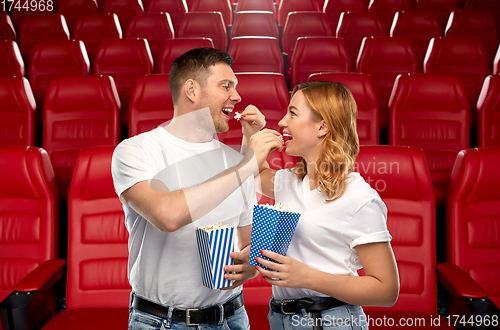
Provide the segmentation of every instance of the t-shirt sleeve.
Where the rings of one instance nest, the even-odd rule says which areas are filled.
[[[379,242],[389,242],[392,238],[387,228],[386,222],[387,220],[387,209],[383,201],[378,198],[375,198],[370,200],[360,207],[349,222],[344,231],[344,238],[351,248],[352,249],[358,245]]]
[[[117,146],[113,153],[111,170],[115,189],[115,191],[119,197],[122,203],[126,204],[125,200],[121,197],[123,192],[137,183],[143,181],[152,179],[153,177],[147,167],[146,157],[143,148],[134,141],[129,140],[125,140]]]

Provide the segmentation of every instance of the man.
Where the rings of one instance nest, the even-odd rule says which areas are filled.
[[[115,150],[112,163],[112,172],[116,191],[123,203],[126,225],[130,234],[128,276],[132,286],[130,328],[149,329],[154,324],[173,329],[192,329],[193,324],[201,324],[199,329],[248,329],[249,325],[242,299],[241,286],[245,280],[256,275],[255,269],[248,264],[251,227],[252,207],[256,202],[253,177],[257,170],[255,159],[251,151],[243,155],[215,140],[213,134],[228,131],[230,115],[240,97],[236,90],[237,79],[231,68],[232,60],[230,54],[211,48],[196,48],[182,55],[173,62],[169,80],[174,107],[174,117],[169,124],[123,141]],[[237,228],[235,251],[231,255],[235,265],[225,267],[227,279],[234,280],[234,285],[221,291],[203,287],[194,227],[226,222]],[[242,122],[243,132],[249,136],[266,124],[262,115],[250,113]]]

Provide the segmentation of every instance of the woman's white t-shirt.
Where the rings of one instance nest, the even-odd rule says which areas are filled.
[[[357,270],[362,268],[358,255],[354,249],[357,245],[378,242],[387,242],[392,239],[387,229],[386,223],[387,217],[387,209],[377,192],[366,183],[359,173],[353,172],[346,179],[347,185],[343,195],[335,201],[326,203],[326,196],[316,189],[310,191],[308,175],[301,181],[290,170],[280,170],[276,172],[274,185],[275,189],[275,201],[282,204],[289,209],[301,214],[297,227],[288,250],[287,255],[300,261],[312,268],[336,275],[357,276]],[[306,297],[323,296],[327,295],[308,289],[273,286],[273,298],[280,300]]]

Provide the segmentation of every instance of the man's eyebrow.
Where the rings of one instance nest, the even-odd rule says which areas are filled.
[[[238,80],[234,81],[230,79],[223,79],[219,82],[222,83],[227,83],[237,85],[238,82],[236,81]]]

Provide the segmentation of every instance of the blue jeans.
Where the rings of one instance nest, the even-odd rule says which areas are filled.
[[[322,325],[324,330],[330,329],[339,330],[363,330],[368,329],[367,319],[362,307],[348,304],[342,306],[323,311],[321,312],[322,318],[317,320],[317,325]],[[280,314],[270,310],[268,317],[271,330],[312,330],[315,320],[310,313],[307,313],[304,309],[301,313],[289,315]],[[315,300],[318,301],[329,298],[316,297],[310,297]],[[273,300],[276,302],[281,302],[278,300]]]
[[[246,330],[250,329],[249,320],[244,306],[243,306],[234,312],[236,313],[228,318],[224,318],[220,323],[203,324],[195,326],[188,326],[183,322],[177,322],[170,319],[158,317],[147,313],[145,313],[130,307],[129,321],[128,330],[162,330],[166,329],[179,330],[238,330]]]

